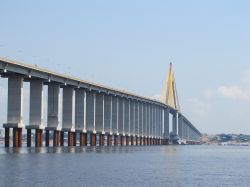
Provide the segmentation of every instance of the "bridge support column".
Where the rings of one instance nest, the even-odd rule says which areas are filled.
[[[91,146],[96,146],[96,133],[91,133]]]
[[[47,128],[46,131],[46,136],[45,134],[46,138],[46,142],[45,143],[46,147],[49,147],[50,141],[50,132]]]
[[[178,135],[178,112],[174,113],[176,114],[173,114],[172,125],[172,129],[174,130],[172,130],[175,135]]]
[[[73,127],[72,121],[73,119],[73,100],[74,90],[72,87],[66,86],[64,87],[63,88],[63,104],[62,127],[62,131],[64,131],[68,132],[68,146],[75,146],[76,142],[75,137],[75,130]]]
[[[62,146],[63,148],[64,144],[64,131],[61,131],[60,134],[60,146]]]
[[[35,132],[35,147],[41,147],[42,145],[42,133],[44,128],[43,123],[43,81],[38,79],[30,79],[30,107],[29,112],[30,110],[29,117],[29,124],[30,125],[26,126],[28,136],[34,128]],[[31,146],[31,142],[28,142],[31,140],[30,136],[27,140],[27,146],[29,147]]]
[[[13,128],[13,147],[21,147],[22,143],[22,128],[24,125],[22,120],[23,118],[23,77],[22,77],[18,75],[10,75],[8,78],[8,99],[7,103],[8,107],[7,108],[7,123],[3,123],[3,128],[8,129],[6,130],[5,131],[7,136],[6,137],[7,142],[5,144],[6,147],[9,146],[8,134],[10,133],[6,132],[11,128]]]
[[[54,130],[53,139],[53,145],[54,147],[58,147],[59,145],[59,131],[58,130]]]
[[[59,137],[60,131],[58,130],[62,130],[59,127],[59,103],[60,89],[60,85],[55,83],[49,83],[48,86],[48,100],[47,115],[47,119],[46,136],[46,146],[50,147],[49,146],[50,142],[50,136],[49,138],[50,132],[51,131],[53,131],[53,147],[55,147],[59,146]]]
[[[9,128],[5,128],[5,147],[9,147],[9,139],[10,137],[9,132],[10,132]]]
[[[80,146],[86,146],[87,144],[87,134],[82,132],[80,132]]]
[[[108,134],[107,143],[108,146],[112,146],[112,135],[110,134]]]
[[[99,142],[99,146],[104,146],[105,136],[105,135],[101,133],[100,136]]]

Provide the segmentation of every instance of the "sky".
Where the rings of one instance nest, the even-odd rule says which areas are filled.
[[[182,113],[202,132],[211,134],[220,133],[241,133],[250,134],[250,82],[250,1],[216,0],[204,1],[194,0],[160,1],[133,0],[123,1],[112,0],[106,1],[64,1],[60,0],[51,1],[47,0],[41,1],[12,1],[0,1],[0,56],[45,68],[62,73],[127,91],[158,99],[162,91],[170,61],[172,62],[177,86]],[[7,96],[7,79],[0,79],[0,123],[6,122],[6,112],[7,104],[5,100]],[[28,86],[26,82],[25,88],[27,93]],[[27,108],[24,115],[28,116]]]

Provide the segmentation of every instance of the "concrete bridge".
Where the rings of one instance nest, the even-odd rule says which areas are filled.
[[[10,129],[13,129],[13,147],[22,147],[22,131],[25,127],[27,131],[27,146],[31,147],[31,132],[35,131],[35,146],[39,147],[43,146],[43,133],[45,130],[45,146],[50,146],[50,133],[53,133],[53,146],[64,146],[66,138],[68,141],[68,146],[75,146],[79,140],[80,146],[86,146],[88,142],[93,146],[99,144],[100,146],[107,145],[167,145],[170,139],[169,124],[170,115],[172,115],[172,126],[173,133],[184,139],[190,144],[199,143],[201,134],[184,115],[174,108],[159,101],[126,92],[57,73],[44,69],[14,61],[0,58],[0,70],[1,78],[8,78],[8,98],[0,98],[1,99],[7,99],[7,122],[3,124],[5,131],[5,147],[10,147]],[[23,118],[23,82],[30,82],[30,96],[29,101],[30,105],[29,116],[29,124],[24,125]],[[62,125],[59,125],[59,108],[61,89],[62,91]],[[43,104],[45,98],[48,103],[47,110],[47,123],[43,119]],[[45,85],[48,87],[48,98],[43,97]]]

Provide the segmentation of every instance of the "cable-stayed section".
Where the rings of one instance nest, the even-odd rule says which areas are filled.
[[[173,71],[172,64],[171,62],[170,65],[169,70],[167,75],[166,80],[164,83],[164,86],[161,97],[161,102],[169,106],[170,106],[180,112],[180,106],[178,96],[176,84]]]

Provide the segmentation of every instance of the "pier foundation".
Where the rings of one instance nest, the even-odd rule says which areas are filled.
[[[80,146],[86,146],[87,144],[87,137],[86,133],[81,132],[80,135]]]
[[[21,147],[22,145],[22,128],[13,128],[13,147]]]
[[[54,130],[53,139],[53,145],[54,147],[58,147],[59,145],[59,131],[58,130]]]
[[[35,147],[41,147],[42,145],[42,130],[40,129],[36,129],[35,132]]]
[[[71,146],[69,147],[73,146],[74,137],[72,136],[74,136],[73,133],[74,132],[68,131],[68,146]]]
[[[124,146],[125,144],[125,136],[121,135],[121,146]]]
[[[31,147],[31,129],[27,129],[27,147]]]
[[[64,144],[64,131],[61,131],[60,134],[60,146],[62,146],[63,148]]]
[[[138,138],[139,140],[138,136],[135,137],[136,143],[136,145],[139,145]]]
[[[114,135],[114,145],[117,146],[118,146],[119,142],[119,135]]]
[[[9,128],[5,128],[5,147],[9,147],[9,139],[10,137],[9,132],[10,132]]]
[[[143,144],[143,139],[144,138],[140,137],[140,146],[144,145]]]
[[[112,135],[110,134],[108,134],[107,143],[108,146],[112,146]]]
[[[100,146],[104,146],[104,143],[105,139],[104,134],[100,134],[99,143]]]
[[[91,133],[91,146],[96,146],[96,134],[95,133]]]
[[[46,130],[45,139],[46,139],[45,142],[45,146],[48,147],[49,147],[50,141],[50,131],[48,130]]]
[[[131,145],[134,145],[134,136],[131,136]]]
[[[76,132],[72,132],[73,136],[73,146],[76,146]]]

